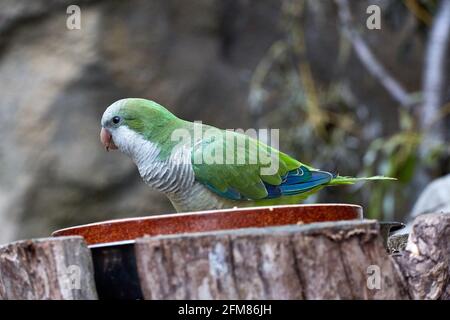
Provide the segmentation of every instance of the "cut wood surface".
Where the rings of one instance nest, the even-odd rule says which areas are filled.
[[[385,249],[379,236],[379,227],[376,221],[367,220],[278,227],[232,230],[216,232],[138,238],[135,249],[142,291],[146,299],[404,299],[408,298],[402,279]]]
[[[44,238],[14,242],[0,247],[0,299],[46,299],[62,299],[66,300],[79,299],[97,299],[94,280],[91,254],[82,237],[62,237],[60,238]]]
[[[428,214],[419,216],[415,220],[405,250],[394,256],[394,258],[404,276],[409,295],[414,299],[450,299],[450,214]]]

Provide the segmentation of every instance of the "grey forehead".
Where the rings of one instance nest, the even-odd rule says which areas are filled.
[[[125,99],[121,99],[123,100],[119,100],[110,105],[105,111],[102,117],[101,122],[103,124],[114,116],[118,114],[121,108],[125,102]]]

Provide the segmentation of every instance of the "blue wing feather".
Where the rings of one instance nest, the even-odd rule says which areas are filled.
[[[282,185],[289,185],[302,183],[310,180],[312,175],[311,171],[304,167],[300,167],[300,168],[291,171],[287,173],[285,177],[283,179]]]
[[[275,188],[267,184],[266,183],[266,188],[268,191],[268,198],[275,198],[281,196],[294,195],[306,192],[318,186],[328,183],[334,176],[330,173],[323,171],[310,170],[303,166],[298,169],[290,171],[283,180],[281,184]],[[276,192],[271,192],[273,188]]]
[[[309,191],[321,185],[326,184],[332,180],[333,174],[324,171],[314,170],[310,170],[304,166],[299,167],[299,168],[289,171],[286,175],[282,177],[282,181],[280,185],[272,185],[264,182],[268,194],[266,199],[271,199],[286,196],[295,195]],[[228,188],[225,192],[218,190],[209,184],[205,184],[205,186],[215,193],[225,198],[233,200],[248,200],[236,190],[232,188]]]

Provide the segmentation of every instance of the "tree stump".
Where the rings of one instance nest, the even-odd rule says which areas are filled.
[[[264,228],[244,229],[202,233],[137,238],[135,249],[139,276],[141,280],[141,288],[146,299],[407,299],[408,295],[403,286],[402,279],[382,243],[376,221],[352,221]]]
[[[410,297],[414,299],[442,299],[446,300],[450,299],[450,214],[426,214],[416,218],[412,227],[412,231],[410,235],[406,246],[406,250],[395,256],[394,258],[404,276]]]
[[[97,299],[95,287],[91,254],[82,237],[62,237],[60,238],[46,238],[20,241],[0,246],[0,299],[25,299],[29,300],[54,299]]]
[[[450,299],[450,215],[440,214],[430,214],[416,218],[405,250],[403,250],[404,235],[399,241],[400,245],[390,241],[400,252],[390,256],[386,252],[377,222],[370,220],[351,220],[347,221],[227,230],[201,233],[178,234],[140,238],[126,246],[131,253],[125,261],[117,262],[113,253],[111,262],[115,262],[118,268],[100,268],[97,275],[105,275],[111,285],[130,286],[127,280],[118,284],[117,279],[130,279],[117,273],[124,272],[133,278],[146,299],[410,299]],[[82,237],[58,237],[20,241],[0,246],[0,299],[97,299],[93,270],[92,255]],[[123,244],[108,244],[112,250],[124,250]],[[121,267],[136,261],[137,269]]]

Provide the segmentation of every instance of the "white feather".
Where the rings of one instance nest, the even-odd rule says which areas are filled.
[[[111,131],[114,143],[116,144],[120,151],[130,156],[138,168],[140,175],[147,184],[154,188],[167,194],[182,192],[191,187],[194,182],[194,174],[192,166],[190,162],[191,150],[187,146],[175,147],[168,159],[163,160],[159,159],[160,149],[157,144],[147,140],[139,134],[125,126],[120,126]]]

